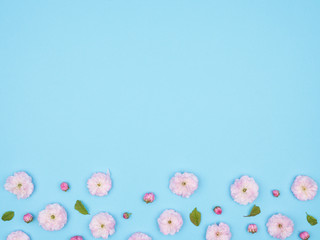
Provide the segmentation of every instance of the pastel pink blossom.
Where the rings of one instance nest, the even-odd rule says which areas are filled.
[[[169,187],[172,192],[177,195],[185,198],[189,198],[194,192],[198,187],[198,179],[194,174],[190,173],[182,173],[178,172],[174,175],[175,176],[171,178]]]
[[[221,215],[222,214],[222,210],[221,207],[217,206],[216,206],[213,211],[218,215]]]
[[[87,181],[87,186],[89,190],[89,191],[92,195],[101,196],[99,197],[107,195],[110,190],[112,186],[112,183],[109,171],[107,173],[103,173],[101,172],[93,174],[91,178]]]
[[[44,230],[51,231],[55,231],[59,230],[63,228],[67,222],[67,213],[65,209],[60,205],[56,203],[52,204],[50,204],[46,206],[46,208],[39,213],[38,217],[38,221],[40,225]]]
[[[28,213],[24,215],[23,218],[24,222],[29,223],[33,221],[33,215],[29,213]]]
[[[21,231],[16,231],[11,233],[7,236],[7,240],[30,240],[30,237],[25,233]]]
[[[297,176],[294,181],[291,187],[291,190],[297,199],[303,201],[311,200],[315,197],[317,193],[318,187],[317,183],[311,178],[307,176]]]
[[[71,240],[83,240],[83,237],[81,236],[75,236],[70,239]]]
[[[143,198],[143,200],[147,203],[152,203],[155,199],[155,194],[151,192],[150,193],[146,193]]]
[[[272,193],[274,197],[279,197],[280,195],[280,194],[279,190],[273,190]]]
[[[248,232],[251,233],[255,233],[259,230],[258,229],[256,224],[249,224],[248,227]]]
[[[68,183],[64,182],[63,181],[60,185],[60,187],[62,191],[66,191],[69,190],[69,186]]]
[[[309,233],[305,231],[303,233],[302,231],[299,235],[299,237],[303,240],[308,240],[310,237]]]
[[[173,235],[178,232],[179,232],[183,224],[183,220],[180,214],[174,210],[170,209],[171,210],[166,210],[162,213],[158,219],[158,224],[161,232],[165,235]]]
[[[12,176],[8,177],[4,186],[6,190],[16,195],[18,199],[25,199],[29,197],[32,193],[34,189],[34,185],[32,182],[32,178],[25,172],[17,172]]]
[[[207,229],[206,236],[206,240],[230,240],[232,235],[230,231],[230,229],[228,225],[222,222],[221,223],[217,225],[217,224],[210,225]]]
[[[230,189],[231,191],[231,195],[235,202],[236,202],[242,205],[246,205],[253,202],[258,196],[259,194],[259,187],[253,178],[252,178],[248,176],[243,176],[239,179],[236,179],[234,183],[232,184]]]
[[[133,234],[133,236],[132,234],[128,240],[151,240],[153,239],[149,236],[143,233],[139,232],[136,233]]]
[[[269,219],[266,225],[269,233],[272,237],[280,239],[285,239],[291,236],[293,232],[294,228],[294,226],[293,221],[289,218],[281,214],[276,214],[269,218]]]
[[[89,225],[89,227],[94,238],[100,238],[107,239],[107,238],[115,233],[115,224],[116,224],[115,220],[111,215],[106,212],[101,212],[93,217]]]

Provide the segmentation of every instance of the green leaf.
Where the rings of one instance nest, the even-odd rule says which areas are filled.
[[[2,220],[4,221],[8,221],[12,220],[12,219],[14,216],[14,212],[12,211],[9,211],[5,212],[2,216]]]
[[[260,207],[255,205],[254,205],[252,209],[251,210],[250,214],[244,217],[250,217],[255,216],[261,213]]]
[[[317,224],[317,222],[318,224],[317,219],[310,215],[309,216],[307,212],[306,215],[307,213],[307,220],[309,223],[309,224],[313,226]]]
[[[190,214],[190,219],[192,223],[196,226],[199,226],[201,221],[201,214],[197,209],[196,207]]]
[[[80,213],[84,215],[89,215],[88,211],[87,210],[80,200],[77,200],[74,207],[75,209],[76,210]]]

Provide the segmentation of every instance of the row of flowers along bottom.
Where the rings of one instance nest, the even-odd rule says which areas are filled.
[[[240,179],[236,179],[230,188],[230,193],[234,201],[242,205],[246,205],[255,201],[259,194],[259,187],[253,178],[243,175]],[[62,229],[67,222],[67,211],[59,204],[55,203],[47,205],[45,209],[38,214],[38,221],[41,227],[48,231],[56,231]],[[198,189],[198,179],[193,173],[182,173],[178,172],[170,179],[169,188],[175,194],[184,198],[188,198]],[[26,199],[32,194],[34,187],[31,177],[25,172],[17,172],[12,176],[8,177],[5,184],[5,189],[10,192],[16,195],[18,199]],[[108,212],[101,212],[93,217],[89,225],[93,237],[106,239],[115,233],[115,229],[116,221]],[[272,237],[280,239],[285,239],[292,235],[294,227],[293,221],[289,218],[281,214],[276,214],[268,219],[266,226],[269,233]],[[317,183],[311,178],[307,176],[297,176],[292,184],[291,189],[295,197],[299,200],[304,201],[311,200],[316,196],[318,188]],[[173,235],[180,231],[183,224],[183,220],[181,215],[173,209],[166,209],[160,216],[157,221],[159,226],[160,232],[166,235]],[[87,182],[87,186],[91,194],[97,196],[106,196],[112,187],[112,182],[109,171],[106,173],[95,173]],[[206,236],[206,240],[231,239],[232,234],[228,225],[223,222],[211,225],[207,228]],[[8,235],[7,240],[30,240],[30,237],[25,233],[21,231],[15,231]],[[195,208],[190,215],[190,221],[198,227],[201,220],[201,213]],[[130,236],[128,240],[151,240],[152,238],[146,234],[138,232]],[[75,209],[84,214],[89,214],[80,200],[76,202]],[[154,193],[146,193],[143,199],[147,203],[152,203],[155,199]],[[2,215],[2,220],[7,221],[13,219],[14,213],[10,211]],[[260,208],[254,205],[249,216],[254,216],[260,213]],[[251,223],[248,227],[248,232],[254,233],[257,232],[257,226]],[[24,221],[28,223],[33,220],[33,216],[29,213],[24,216]],[[317,224],[317,220],[308,214],[307,220],[312,225]],[[304,240],[310,238],[309,233],[305,232],[301,232],[299,236]],[[60,186],[62,191],[68,191],[69,187],[68,183],[64,182]],[[221,207],[215,207],[214,212],[219,215],[222,213]],[[276,198],[280,195],[278,190],[271,191]],[[70,240],[82,240],[82,236],[74,236]],[[130,218],[130,213],[124,213],[123,218]]]

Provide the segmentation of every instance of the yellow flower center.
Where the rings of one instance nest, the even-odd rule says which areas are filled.
[[[186,186],[186,182],[182,182],[182,185],[185,186]]]
[[[55,219],[55,215],[51,215],[51,219]]]
[[[170,220],[169,219],[168,224],[171,224],[173,222]]]
[[[243,188],[243,189],[244,194],[247,190],[247,188]]]

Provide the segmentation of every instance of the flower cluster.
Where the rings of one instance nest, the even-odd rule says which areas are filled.
[[[246,205],[254,202],[259,197],[259,186],[253,178],[248,176],[242,176],[230,185],[230,194],[235,202],[242,205]],[[40,211],[38,215],[38,220],[39,224],[44,230],[51,231],[57,231],[61,229],[66,225],[68,218],[67,213],[64,207],[57,203],[53,203],[46,206],[44,210]],[[198,177],[192,173],[182,172],[178,172],[169,180],[169,188],[171,192],[184,198],[188,198],[192,196],[198,188],[199,184]],[[4,186],[6,190],[16,195],[18,199],[25,199],[31,196],[34,189],[34,185],[30,176],[24,172],[17,172],[7,178]],[[89,226],[91,233],[94,238],[98,238],[107,239],[115,233],[116,222],[114,217],[107,212],[100,212],[92,217]],[[270,236],[279,239],[285,239],[291,236],[294,230],[294,222],[288,217],[279,213],[271,216],[266,223],[267,230]],[[184,223],[182,215],[173,209],[167,209],[162,212],[157,220],[158,226],[161,233],[165,235],[174,235],[180,231]],[[291,187],[291,191],[296,198],[301,201],[305,201],[314,199],[318,190],[318,184],[310,177],[301,175],[296,177]],[[112,187],[112,182],[109,171],[106,173],[100,172],[94,173],[87,182],[87,186],[91,195],[102,197],[107,195]],[[232,236],[229,225],[225,223],[219,222],[208,226],[206,233],[206,240],[230,240]],[[21,231],[16,231],[11,233],[7,236],[7,240],[30,240],[30,237],[25,233]],[[128,240],[153,240],[150,236],[141,232],[136,232],[131,235]],[[190,219],[197,227],[200,224],[201,216],[196,207],[190,215]],[[143,201],[147,203],[151,203],[155,201],[155,195],[152,191],[144,194]],[[78,200],[74,208],[87,216],[88,212],[83,204]],[[257,225],[253,223],[248,225],[247,230],[250,233],[256,233],[258,229]],[[29,223],[33,221],[33,216],[30,212],[23,216],[23,222]],[[254,216],[260,213],[260,207],[254,206],[249,216]],[[4,221],[11,220],[15,214],[10,210],[3,218]],[[304,231],[299,234],[300,238],[306,240],[310,238],[309,232]],[[61,190],[66,191],[70,189],[68,183],[63,182],[59,185]],[[217,206],[212,210],[216,215],[222,215],[222,208]],[[308,221],[311,225],[317,224],[317,220],[308,215],[307,217]],[[280,197],[280,191],[275,189],[271,191],[274,197]],[[127,220],[132,214],[126,211],[122,216]],[[83,240],[83,236],[73,236],[70,240]]]

